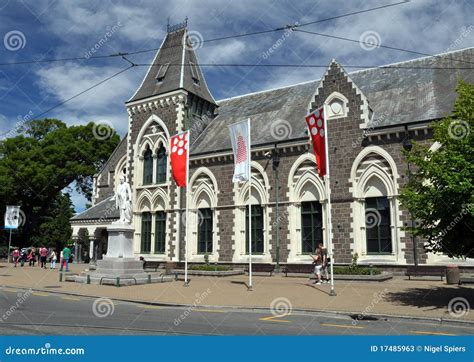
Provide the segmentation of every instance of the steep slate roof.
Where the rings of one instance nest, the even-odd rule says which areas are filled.
[[[142,83],[137,91],[127,103],[139,100],[180,89],[184,89],[214,104],[215,102],[207,86],[202,72],[198,64],[197,58],[186,27],[183,27],[171,32],[168,32],[149,69]],[[166,64],[170,64],[162,82],[158,82],[157,77],[161,67]],[[195,63],[195,69],[198,74],[200,84],[196,85],[192,78],[192,70],[189,62]]]
[[[458,51],[447,53],[434,57],[421,58],[391,65],[401,68],[374,68],[348,73],[349,77],[361,90],[369,101],[369,105],[374,112],[373,127],[389,126],[417,121],[426,121],[440,118],[451,113],[453,104],[456,97],[455,88],[459,79],[474,83],[474,71],[467,69],[405,69],[401,67],[429,67],[474,68],[474,47]],[[306,137],[304,119],[309,104],[316,90],[319,86],[320,80],[308,82],[268,91],[258,92],[218,101],[219,114],[191,146],[191,154],[196,154],[229,150],[230,144],[228,125],[250,117],[252,125],[252,146],[276,141],[271,134],[272,124],[277,120],[285,121],[292,128],[288,140]],[[459,62],[452,59],[464,60],[468,63]]]
[[[86,210],[81,213],[76,215],[70,219],[71,223],[90,220],[104,219],[104,222],[112,220],[119,219],[120,215],[119,210],[115,206],[115,200],[111,200],[112,196],[111,196],[106,199],[98,203],[94,206]]]

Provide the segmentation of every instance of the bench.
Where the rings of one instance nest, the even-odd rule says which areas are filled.
[[[445,267],[433,266],[409,266],[406,271],[405,275],[409,277],[409,281],[413,275],[413,277],[422,276],[427,276],[440,277],[442,281],[444,277],[446,272],[446,268]]]
[[[269,273],[271,277],[273,273],[275,268],[275,265],[271,264],[266,264],[252,263],[252,272],[256,272]],[[249,271],[248,264],[245,269],[247,273]]]
[[[163,262],[153,261],[144,261],[143,265],[143,269],[146,270],[150,269],[154,269],[155,272],[162,266]]]
[[[288,273],[300,273],[309,274],[313,273],[314,269],[314,265],[312,264],[288,264],[284,266],[283,266],[282,270],[285,274],[286,278],[288,275]]]
[[[468,283],[474,283],[474,275],[470,274],[461,274],[460,277],[459,281],[459,285],[465,284]]]

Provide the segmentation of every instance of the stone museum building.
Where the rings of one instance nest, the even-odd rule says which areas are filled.
[[[172,179],[169,158],[170,136],[191,129],[189,203],[188,260],[193,263],[205,262],[231,264],[248,263],[248,183],[232,183],[234,163],[228,125],[250,118],[252,147],[252,259],[254,263],[312,263],[310,254],[319,242],[328,243],[326,219],[328,195],[317,170],[305,121],[306,114],[327,103],[334,256],[335,264],[348,264],[356,252],[359,263],[395,267],[413,264],[415,251],[420,264],[450,263],[449,257],[424,253],[423,241],[414,239],[404,229],[411,221],[409,213],[399,203],[400,188],[407,182],[407,160],[402,151],[412,140],[432,144],[429,124],[451,113],[456,96],[455,87],[460,79],[474,83],[474,73],[463,62],[474,63],[474,48],[466,49],[394,64],[385,67],[348,72],[334,59],[321,78],[298,84],[217,100],[209,89],[188,36],[185,24],[169,28],[165,38],[141,84],[125,104],[128,115],[128,132],[94,180],[92,207],[72,218],[73,237],[79,248],[91,249],[90,255],[100,259],[107,249],[107,226],[119,218],[112,196],[121,175],[126,175],[133,195],[134,254],[150,260],[184,262],[186,190],[178,188]]]

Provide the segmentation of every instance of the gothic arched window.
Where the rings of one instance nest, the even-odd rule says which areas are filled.
[[[165,148],[162,146],[158,149],[157,154],[157,164],[156,179],[157,183],[162,183],[166,182],[167,172],[167,157]]]
[[[143,165],[143,184],[145,185],[152,184],[153,180],[153,162],[152,151],[148,148],[147,148],[144,154]]]

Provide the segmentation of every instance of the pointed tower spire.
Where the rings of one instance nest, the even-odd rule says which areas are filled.
[[[190,38],[187,28],[187,16],[184,22],[174,25],[167,25],[167,33],[141,85],[132,97],[127,103],[144,99],[158,95],[181,89],[185,90],[211,103],[216,104],[214,99],[208,88],[202,72],[199,66],[195,52],[195,47],[200,44],[194,44]]]

